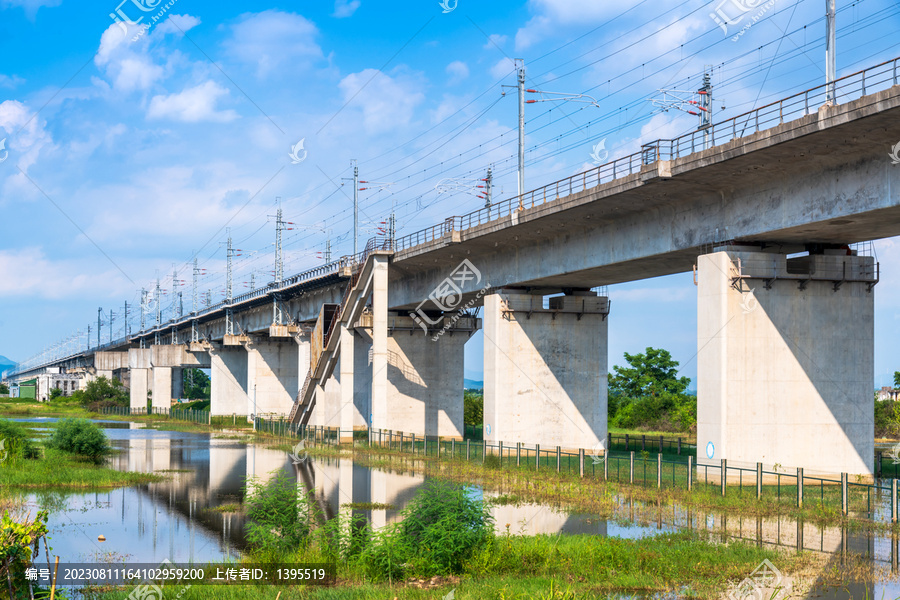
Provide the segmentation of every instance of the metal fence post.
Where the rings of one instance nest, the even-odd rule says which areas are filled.
[[[897,523],[898,519],[898,479],[894,478],[891,484],[891,519],[892,523]]]
[[[687,490],[692,492],[693,474],[693,457],[688,455],[687,472]]]
[[[466,439],[466,461],[468,462],[470,459],[470,440]]]
[[[641,451],[646,451],[646,434],[642,434],[641,439]]]
[[[608,432],[607,435],[607,444],[605,450],[605,451],[609,451],[611,449],[612,445],[612,434]]]
[[[763,470],[761,462],[757,462],[757,473],[756,492],[757,500],[761,499],[762,493],[762,472]]]
[[[660,434],[659,441],[659,453],[661,453],[663,452],[664,440],[663,436],[661,435]]]
[[[482,446],[482,464],[485,464],[486,456],[487,441],[483,439]]]
[[[803,468],[797,468],[797,507],[802,509],[803,501]]]
[[[661,490],[662,472],[662,453],[660,452],[657,456],[657,488]]]
[[[721,492],[721,496],[724,497],[726,496],[727,484],[727,459],[722,458],[721,461],[720,474]]]
[[[558,474],[561,470],[561,450],[560,446],[556,446],[556,459],[557,465],[556,469]]]
[[[875,470],[877,478],[882,478],[883,473],[882,470],[882,451],[880,450],[876,452],[876,461]]]
[[[580,477],[582,478],[584,477],[585,463],[585,451],[582,447],[579,451],[579,465]]]
[[[453,439],[451,439],[451,459],[454,459],[455,457],[455,438]]]
[[[841,511],[844,516],[848,515],[848,473],[841,473]]]
[[[499,446],[499,464],[502,468],[503,460],[503,454],[504,448],[503,443],[504,442],[500,441],[498,442]]]
[[[682,451],[682,438],[679,437],[678,439],[677,450],[677,454],[680,455],[681,455]]]
[[[604,481],[608,481],[609,479],[608,472],[609,450],[606,450],[604,454],[604,461],[603,459],[604,467]]]
[[[628,451],[629,451],[629,434],[626,433],[625,436],[625,446],[626,446],[625,450]]]
[[[535,448],[536,463],[535,465],[536,471],[539,471],[540,455],[540,445],[536,443]]]
[[[521,442],[517,442],[516,447],[516,467],[520,466],[521,462]]]
[[[630,484],[634,484],[634,463],[635,455],[634,451],[630,451],[630,478],[629,480]]]

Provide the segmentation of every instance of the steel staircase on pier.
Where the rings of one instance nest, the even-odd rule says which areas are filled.
[[[340,304],[329,318],[329,306],[333,309],[336,305],[324,305],[320,313],[320,317],[313,335],[311,351],[311,364],[303,385],[296,398],[289,416],[289,423],[301,426],[307,426],[316,403],[315,392],[317,385],[331,376],[340,354],[340,328],[342,323],[348,324],[357,319],[367,303],[371,290],[374,261],[373,252],[381,250],[389,250],[389,243],[373,244],[373,239],[356,264],[344,293]],[[320,348],[316,347],[319,336],[322,340]]]

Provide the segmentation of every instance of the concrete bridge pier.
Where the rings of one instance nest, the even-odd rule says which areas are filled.
[[[247,385],[248,359],[247,351],[240,345],[224,345],[214,346],[209,350],[211,361],[211,397],[210,410],[212,416],[237,415],[249,415],[249,398]]]
[[[596,448],[607,436],[607,350],[609,301],[590,291],[577,291],[569,295],[549,298],[549,308],[544,308],[544,296],[508,289],[484,296],[484,406],[485,440],[492,441],[539,443],[544,448],[560,447],[571,450]]]
[[[130,407],[133,409],[145,409],[148,403],[149,393],[152,388],[151,375],[151,351],[148,347],[143,349],[133,348],[128,350],[128,363],[130,374]]]
[[[352,442],[352,432],[367,429],[371,414],[372,372],[369,341],[352,328],[342,323],[340,331],[334,333],[340,336],[340,355],[337,360],[332,376],[328,377],[324,385],[317,385],[316,404],[309,424],[340,429],[342,442]]]
[[[760,247],[732,246],[700,257],[697,264],[698,305],[698,464],[719,464],[724,457],[730,466],[753,466],[759,461],[770,471],[776,463],[789,472],[802,466],[807,474],[848,474],[873,477],[874,288],[878,273],[873,257],[857,256],[847,248],[818,249],[816,254],[788,258],[785,254],[762,251]]]
[[[259,337],[247,345],[247,391],[250,395],[249,412],[270,417],[289,414],[298,390],[298,378],[299,364],[297,356],[298,346],[295,340],[266,337]]]

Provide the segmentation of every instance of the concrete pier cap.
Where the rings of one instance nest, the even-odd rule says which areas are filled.
[[[698,258],[698,465],[718,465],[724,457],[730,466],[756,469],[756,462],[762,462],[765,470],[793,473],[800,466],[809,474],[837,477],[843,472],[869,480],[873,477],[874,427],[872,384],[874,376],[874,287],[878,280],[878,266],[873,257],[862,256],[846,247],[813,248],[813,252],[790,256],[781,251],[741,245],[720,247]]]

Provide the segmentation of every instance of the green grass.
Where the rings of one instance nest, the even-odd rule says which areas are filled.
[[[71,489],[100,489],[143,484],[163,480],[161,475],[117,471],[51,448],[43,448],[43,458],[28,460],[24,459],[3,461],[0,465],[0,489],[11,488],[29,489],[38,488]]]
[[[455,600],[529,599],[575,600],[601,598],[613,592],[656,593],[680,589],[683,595],[701,599],[721,597],[728,588],[750,574],[765,559],[770,559],[782,572],[794,574],[818,569],[820,559],[810,553],[780,555],[772,551],[741,543],[718,544],[687,532],[633,540],[582,535],[562,536],[532,536],[503,535],[493,538],[465,567],[465,572],[458,576],[442,576],[434,589],[418,589],[418,581],[372,583],[351,560],[337,562],[338,584],[331,587],[248,586],[194,586],[179,597],[183,600],[238,600],[274,599],[280,590],[283,598],[334,600],[355,599],[369,600],[441,598],[454,589]],[[283,557],[284,562],[299,563],[321,560],[313,555],[298,554],[292,557]],[[104,600],[124,600],[132,590],[128,588],[104,594]],[[167,587],[175,597],[182,587]]]

